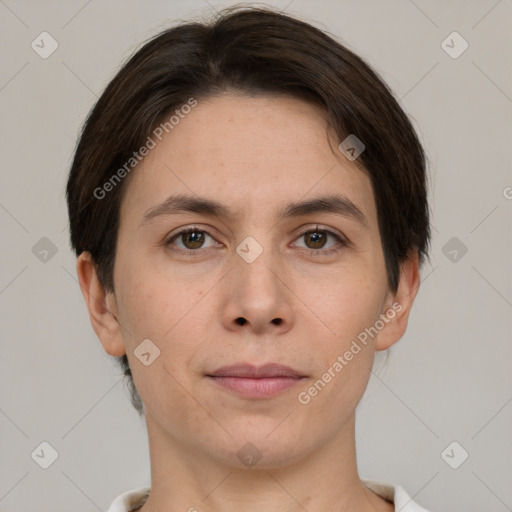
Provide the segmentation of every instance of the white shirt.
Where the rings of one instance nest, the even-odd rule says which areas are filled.
[[[413,501],[404,489],[400,486],[395,486],[388,484],[370,480],[361,479],[362,483],[370,489],[386,500],[392,502],[395,506],[395,510],[401,512],[429,512]],[[128,512],[141,506],[144,502],[149,493],[150,489],[146,488],[140,488],[128,491],[116,497],[107,512]]]

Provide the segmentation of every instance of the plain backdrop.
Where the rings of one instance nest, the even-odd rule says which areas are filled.
[[[401,485],[423,506],[434,511],[512,511],[512,319],[512,186],[511,163],[512,93],[512,0],[277,1],[268,3],[326,30],[368,61],[390,86],[417,128],[430,160],[430,193],[433,227],[431,260],[422,270],[423,281],[405,337],[392,348],[387,366],[380,352],[357,416],[358,465],[361,477]],[[0,40],[1,175],[0,198],[1,251],[0,284],[1,353],[0,362],[0,512],[106,510],[116,494],[151,483],[145,424],[131,407],[117,364],[103,350],[92,329],[76,278],[74,254],[69,249],[65,185],[77,136],[87,114],[123,61],[148,38],[180,19],[204,16],[235,2],[197,1],[90,0],[56,1],[0,0]],[[41,37],[46,51],[59,47],[43,59]],[[53,464],[44,470],[41,453]]]

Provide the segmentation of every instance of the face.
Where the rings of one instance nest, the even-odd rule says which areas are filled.
[[[378,340],[392,329],[392,319],[364,344],[360,335],[387,314],[396,298],[389,292],[372,188],[368,176],[345,157],[330,150],[323,113],[307,103],[287,97],[226,95],[202,101],[152,149],[130,177],[122,205],[114,274],[115,294],[109,302],[121,327],[116,337],[128,356],[135,382],[143,401],[148,425],[182,446],[187,446],[232,465],[241,464],[236,455],[250,441],[261,455],[260,466],[272,467],[302,457],[333,439],[354,412],[367,384]],[[272,363],[291,368],[293,377],[277,367],[273,378],[256,379],[233,370],[217,371],[230,365],[251,365],[256,368]],[[157,208],[171,196],[179,195],[218,203],[224,209],[205,208],[189,211],[178,204]],[[335,196],[339,201],[308,209],[289,206]],[[134,354],[145,339],[145,349],[147,366]],[[340,142],[333,138],[334,149]]]

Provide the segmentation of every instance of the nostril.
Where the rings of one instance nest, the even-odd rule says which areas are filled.
[[[246,321],[244,318],[240,317],[236,319],[236,321],[239,325],[243,325],[247,322]]]
[[[282,319],[281,318],[277,318],[271,321],[273,322],[273,323],[277,325],[280,325],[282,323]]]

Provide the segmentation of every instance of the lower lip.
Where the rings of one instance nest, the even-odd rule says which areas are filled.
[[[296,385],[303,378],[280,377],[258,378],[226,377],[215,377],[209,376],[209,378],[221,386],[247,398],[269,398],[275,396],[284,391]]]

